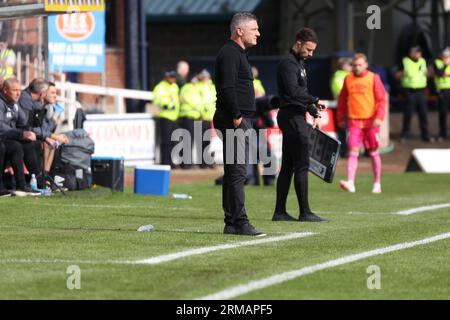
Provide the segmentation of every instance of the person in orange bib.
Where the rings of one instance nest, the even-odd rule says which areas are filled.
[[[366,55],[361,53],[356,53],[352,61],[352,72],[345,78],[343,88],[339,96],[337,114],[338,126],[344,129],[347,124],[348,134],[348,141],[349,153],[347,167],[347,174],[348,176],[346,181],[340,181],[340,186],[343,190],[353,193],[356,191],[355,184],[355,179],[361,145],[364,143],[364,146],[369,153],[372,160],[373,172],[374,176],[373,193],[381,193],[381,158],[379,152],[379,146],[380,128],[385,116],[387,101],[387,95],[381,80],[379,76],[368,70],[368,63]]]

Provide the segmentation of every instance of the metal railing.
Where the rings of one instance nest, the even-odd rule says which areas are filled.
[[[101,97],[112,97],[114,100],[114,114],[125,114],[126,110],[125,99],[141,100],[146,101],[153,101],[153,92],[147,91],[134,90],[99,86],[74,83],[62,81],[58,81],[56,84],[57,88],[60,89],[60,100],[66,104],[66,116],[68,120],[73,119],[77,108],[81,106],[77,98],[78,94],[86,94],[95,95]],[[73,129],[73,122],[69,120],[68,127],[69,130]]]

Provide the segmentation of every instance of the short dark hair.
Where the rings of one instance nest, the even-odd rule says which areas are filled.
[[[309,41],[317,44],[318,42],[318,37],[315,31],[312,29],[305,27],[304,27],[299,30],[298,31],[296,35],[296,41],[299,41],[303,43]]]
[[[234,15],[230,23],[230,28],[231,34],[233,34],[236,28],[240,27],[243,24],[248,22],[249,21],[254,21],[252,20],[258,21],[257,16],[250,12],[239,12],[235,14]]]
[[[31,81],[28,87],[31,92],[36,94],[40,94],[48,89],[48,83],[45,79],[38,77],[40,78],[36,78]]]

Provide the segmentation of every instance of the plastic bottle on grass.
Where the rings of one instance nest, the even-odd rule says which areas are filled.
[[[32,174],[30,182],[30,185],[31,189],[37,191],[38,189],[37,184],[37,180],[35,174]]]
[[[172,198],[173,197],[175,199],[192,199],[192,196],[191,196],[187,194],[173,194]]]
[[[152,232],[154,228],[153,225],[149,224],[150,225],[144,225],[138,228],[137,231],[140,232]]]

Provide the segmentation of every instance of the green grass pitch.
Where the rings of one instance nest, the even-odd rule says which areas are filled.
[[[371,195],[372,176],[358,175],[357,194],[346,194],[337,187],[338,175],[333,185],[325,183],[310,175],[310,203],[314,211],[331,221],[330,223],[271,222],[275,201],[275,187],[246,187],[246,208],[252,224],[272,237],[301,232],[314,232],[314,236],[216,251],[182,258],[154,265],[122,263],[198,248],[256,240],[250,237],[223,235],[223,214],[221,208],[221,188],[208,183],[197,183],[171,186],[171,193],[187,193],[193,196],[193,200],[177,200],[169,197],[137,196],[130,189],[123,193],[112,193],[105,188],[71,193],[66,197],[0,199],[0,299],[197,299],[242,284],[354,254],[450,232],[450,207],[404,216],[396,215],[397,211],[432,205],[450,203],[450,175],[408,174],[383,176],[383,194]],[[450,238],[365,259],[320,271],[238,296],[237,299],[450,299]],[[381,289],[369,290],[367,286],[367,267],[377,265],[381,272]],[[79,266],[81,290],[69,290],[67,268],[72,265]],[[288,211],[295,216],[299,215],[293,185],[288,200]],[[136,232],[137,227],[151,223],[154,227],[153,232]]]

